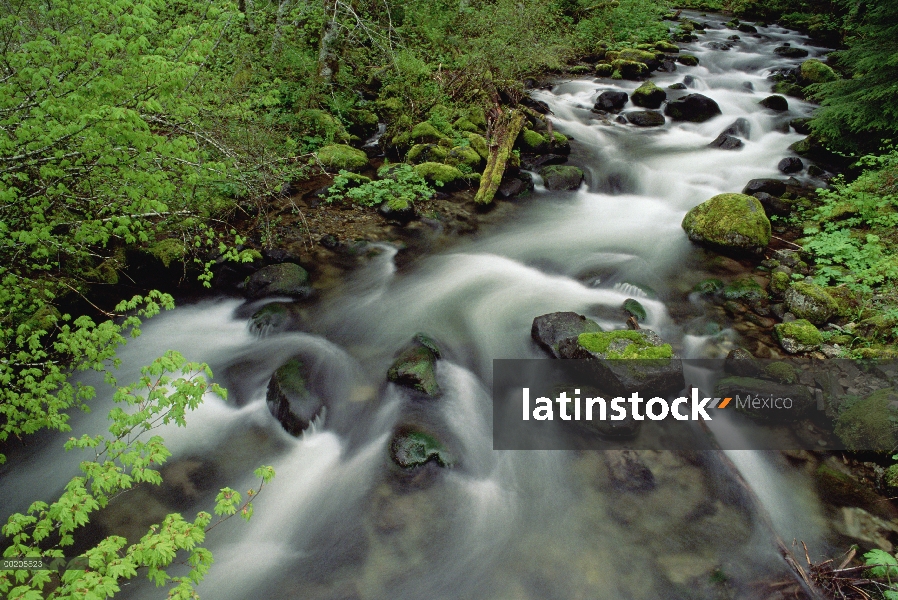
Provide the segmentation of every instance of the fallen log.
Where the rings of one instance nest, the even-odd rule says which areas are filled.
[[[491,202],[500,184],[515,142],[524,124],[524,114],[520,110],[512,109],[497,119],[490,145],[490,150],[486,167],[481,178],[480,186],[475,196],[475,202],[482,204],[487,204]]]

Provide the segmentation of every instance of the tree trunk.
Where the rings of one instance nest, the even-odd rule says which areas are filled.
[[[493,136],[488,161],[480,182],[480,186],[475,196],[475,202],[485,204],[491,203],[500,184],[515,142],[524,122],[524,114],[515,108],[499,119]]]
[[[254,0],[239,0],[238,5],[238,9],[245,15],[245,29],[247,33],[255,34],[256,30],[255,24],[253,18]]]
[[[319,76],[324,83],[329,85],[332,81],[338,67],[338,60],[335,49],[338,38],[339,28],[339,24],[336,19],[337,17],[337,8],[335,4],[332,13],[327,5],[325,8],[325,14],[327,18],[321,34],[318,61],[318,72]]]
[[[284,17],[288,7],[292,2],[292,0],[281,0],[278,6],[276,17],[275,29],[273,34],[270,54],[275,55],[279,49],[282,32]],[[247,0],[248,2],[252,2],[252,0]]]

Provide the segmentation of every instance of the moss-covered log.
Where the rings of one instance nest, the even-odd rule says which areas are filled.
[[[494,133],[490,141],[490,152],[486,167],[483,173],[479,189],[475,197],[475,202],[485,204],[491,202],[500,184],[515,141],[524,124],[524,113],[518,110],[511,110],[498,120]]]

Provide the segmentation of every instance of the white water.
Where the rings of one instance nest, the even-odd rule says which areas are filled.
[[[791,98],[788,116],[772,114],[756,104],[771,88],[766,76],[771,68],[794,63],[771,54],[782,40],[799,43],[797,35],[764,30],[767,40],[749,38],[728,52],[706,50],[701,44],[686,45],[703,65],[654,76],[661,88],[692,74],[695,89],[718,101],[724,115],[702,124],[673,123],[647,130],[599,120],[589,110],[599,92],[608,89],[634,90],[638,83],[587,79],[563,83],[533,95],[551,105],[556,128],[574,138],[574,162],[586,170],[589,184],[577,192],[551,193],[538,186],[536,199],[516,212],[513,221],[486,238],[419,262],[407,272],[397,274],[389,246],[339,291],[321,301],[306,318],[311,333],[250,334],[234,300],[205,302],[158,317],[145,327],[143,337],[123,350],[122,383],[137,378],[134,369],[170,348],[208,364],[232,393],[227,401],[210,395],[184,428],[167,427],[160,432],[173,452],[172,465],[195,461],[210,473],[204,487],[177,508],[151,489],[126,496],[103,526],[122,521],[139,533],[166,512],[209,510],[217,487],[251,488],[253,467],[274,465],[277,477],[256,502],[250,525],[235,519],[213,530],[208,541],[217,561],[199,591],[205,599],[230,600],[252,598],[367,599],[473,598],[632,599],[719,597],[708,576],[719,568],[738,586],[783,570],[762,525],[716,465],[669,453],[648,452],[642,457],[658,479],[656,490],[636,495],[614,491],[598,453],[492,451],[490,373],[492,359],[541,357],[528,335],[534,316],[570,309],[596,319],[605,327],[623,326],[617,310],[627,297],[639,297],[648,314],[647,324],[688,357],[708,356],[739,338],[731,329],[714,336],[686,335],[670,310],[701,277],[703,256],[688,241],[679,225],[686,211],[716,193],[739,191],[750,178],[778,176],[776,165],[799,135],[779,132],[784,119],[809,114],[811,106]],[[821,533],[807,482],[758,451],[729,453],[785,538],[817,539]],[[264,403],[266,381],[279,365],[298,353],[315,368],[333,407],[321,428],[298,439],[285,434]],[[76,469],[79,456],[62,454],[55,440],[24,454],[16,469],[3,470],[0,503],[6,512],[22,510],[35,498],[50,500]],[[391,430],[404,422],[424,423],[442,435],[459,462],[455,468],[411,485],[400,484],[386,454]],[[418,330],[437,338],[445,354],[437,372],[445,395],[432,403],[412,402],[402,390],[382,383],[394,353]],[[736,153],[710,149],[706,145],[739,116],[747,118],[753,128],[744,148]],[[94,412],[74,419],[75,434],[103,430],[106,410],[100,402]],[[153,599],[161,593],[143,582],[132,583],[127,596]],[[731,30],[712,30],[702,40],[723,40]]]

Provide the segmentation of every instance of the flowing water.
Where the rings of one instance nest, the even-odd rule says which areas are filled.
[[[705,46],[735,33],[709,18],[717,27],[683,49],[698,56],[702,65],[654,75],[661,88],[691,76],[691,88],[716,100],[724,114],[704,123],[669,122],[660,128],[642,129],[601,118],[589,110],[603,89],[634,90],[637,82],[577,79],[532,94],[552,107],[554,127],[573,138],[572,162],[587,171],[587,183],[577,192],[549,192],[541,188],[489,236],[457,243],[450,252],[417,260],[400,272],[394,267],[395,248],[377,245],[366,266],[302,314],[300,330],[258,336],[246,326],[253,309],[232,298],[201,302],[153,319],[121,355],[125,365],[142,365],[170,348],[208,364],[231,393],[226,401],[210,395],[185,427],[161,431],[174,455],[164,473],[165,487],[126,493],[98,519],[98,533],[120,532],[133,540],[167,512],[209,510],[218,487],[250,488],[254,466],[271,464],[278,475],[257,501],[251,524],[230,520],[210,533],[208,543],[217,559],[199,594],[213,600],[257,598],[350,599],[622,599],[758,597],[753,581],[789,576],[754,505],[710,453],[643,452],[642,459],[655,475],[656,489],[638,494],[614,488],[600,453],[492,451],[490,381],[492,359],[542,357],[529,335],[532,318],[551,311],[577,311],[609,327],[623,327],[618,308],[627,297],[638,297],[648,312],[647,324],[686,357],[716,357],[743,341],[721,316],[687,295],[690,287],[717,269],[736,268],[690,245],[679,224],[687,210],[719,192],[738,192],[750,178],[779,176],[775,165],[801,137],[787,128],[788,119],[810,114],[812,106],[790,97],[788,114],[769,112],[757,103],[769,94],[771,69],[799,63],[775,56],[772,49],[785,41],[819,55],[824,51],[793,32],[760,27],[760,38],[746,34],[727,52]],[[783,539],[821,540],[826,535],[820,507],[806,479],[766,453],[742,451],[729,453]],[[298,439],[285,433],[264,404],[267,380],[276,368],[297,354],[313,367],[315,389],[329,399],[330,412]],[[31,448],[3,473],[0,502],[6,511],[23,510],[35,498],[49,500],[76,470],[78,455],[59,456],[57,439]],[[444,396],[429,402],[412,401],[404,390],[383,381],[394,354],[419,330],[439,340],[444,356],[437,369]],[[419,478],[401,477],[389,463],[387,448],[395,426],[411,422],[425,425],[446,441],[459,463],[449,471],[428,467]],[[711,149],[707,144],[738,117],[747,119],[752,129],[740,152]],[[103,405],[74,419],[74,435],[105,429]],[[126,588],[127,597],[158,598],[161,592],[137,580]],[[118,377],[125,383],[138,374],[126,366]]]

